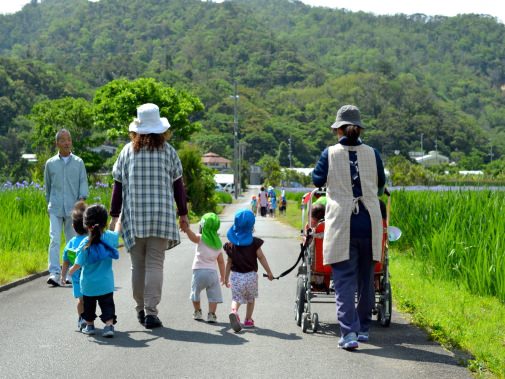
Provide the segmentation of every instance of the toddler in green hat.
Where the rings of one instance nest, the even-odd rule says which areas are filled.
[[[189,224],[183,226],[182,231],[187,234],[189,239],[196,244],[195,255],[192,267],[193,272],[190,299],[192,300],[194,308],[193,318],[196,320],[203,320],[202,310],[200,304],[200,294],[205,288],[209,304],[208,309],[207,322],[214,324],[217,320],[216,312],[217,304],[223,302],[222,294],[220,285],[223,284],[225,275],[225,265],[222,250],[222,243],[217,232],[218,232],[220,225],[219,217],[214,213],[205,213],[200,220],[200,229],[197,235],[190,228]],[[217,268],[218,266],[220,277],[218,277]]]

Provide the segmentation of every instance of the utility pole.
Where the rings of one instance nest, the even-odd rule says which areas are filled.
[[[235,81],[234,86],[234,95],[232,96],[234,99],[234,121],[233,125],[234,141],[234,196],[236,200],[238,198],[239,176],[239,157],[238,134],[238,122],[237,105],[238,99],[237,88],[237,84]]]
[[[289,137],[289,155],[288,153],[289,161],[289,167],[292,168],[292,140],[290,135]]]
[[[421,148],[421,152],[424,156],[423,144],[423,141],[424,133],[421,133],[421,138],[420,142]]]
[[[488,155],[490,156],[490,163],[492,163],[494,154],[493,151],[493,147],[491,144],[490,149],[490,151]]]

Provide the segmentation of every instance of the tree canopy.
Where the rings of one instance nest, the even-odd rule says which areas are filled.
[[[505,154],[505,49],[505,26],[492,17],[481,15],[461,15],[454,17],[416,15],[375,16],[368,13],[308,6],[296,0],[233,0],[218,3],[195,0],[102,0],[98,2],[83,0],[44,0],[28,4],[18,13],[0,16],[0,143],[26,150],[30,147],[12,136],[30,132],[31,122],[23,119],[37,101],[67,97],[92,99],[95,91],[93,127],[113,137],[124,134],[126,125],[135,114],[135,102],[142,102],[146,93],[154,96],[173,126],[175,144],[191,139],[202,153],[210,149],[231,159],[233,154],[234,82],[238,85],[238,137],[246,146],[244,157],[249,163],[256,163],[265,155],[273,156],[284,165],[288,164],[286,143],[291,138],[292,164],[312,166],[323,148],[336,141],[328,129],[339,107],[352,102],[360,108],[366,125],[365,141],[379,149],[386,158],[398,149],[405,157],[408,152],[421,149],[420,139],[425,151],[436,149],[462,165],[484,164]],[[167,85],[184,103],[165,103],[157,84]],[[179,113],[182,104],[189,114]],[[133,81],[139,93],[129,87]],[[114,99],[110,104],[102,99]]]

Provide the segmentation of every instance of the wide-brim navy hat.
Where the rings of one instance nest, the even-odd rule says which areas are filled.
[[[253,240],[253,232],[255,221],[255,217],[252,211],[248,209],[241,209],[235,214],[234,223],[227,233],[227,237],[230,242],[237,246],[247,246],[252,244]]]
[[[339,109],[337,113],[336,120],[331,126],[331,128],[336,129],[340,128],[346,125],[355,125],[359,127],[365,129],[361,121],[359,109],[353,105],[344,105]]]

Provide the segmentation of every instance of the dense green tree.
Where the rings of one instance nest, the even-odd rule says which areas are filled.
[[[188,140],[192,133],[199,129],[199,123],[191,122],[190,117],[193,113],[203,110],[203,106],[199,99],[183,91],[178,91],[151,78],[143,78],[132,81],[121,79],[115,80],[98,89],[93,100],[96,127],[106,131],[109,137],[127,136],[128,126],[136,115],[136,108],[145,103],[155,103],[159,107],[161,117],[166,117],[170,123],[173,136],[172,143],[176,147],[183,141]]]
[[[184,181],[188,198],[191,203],[191,210],[195,213],[200,215],[209,212],[215,212],[217,204],[214,194],[215,183],[213,171],[201,163],[201,154],[196,147],[186,143],[182,147],[178,152],[182,164],[184,169],[183,172]]]
[[[409,151],[420,150],[420,139],[423,134],[425,151],[436,148],[460,163],[460,156],[481,156],[482,163],[488,163],[491,143],[495,160],[503,156],[505,149],[505,99],[502,88],[505,78],[505,26],[492,17],[476,15],[450,17],[415,15],[376,16],[367,13],[308,6],[298,1],[284,0],[232,0],[218,3],[195,0],[121,0],[102,0],[98,2],[83,0],[47,0],[28,4],[17,14],[0,16],[0,137],[8,138],[6,145],[27,149],[15,140],[25,126],[16,125],[37,101],[68,96],[90,98],[91,91],[99,88],[95,100],[96,109],[94,126],[114,137],[124,135],[138,105],[147,101],[155,102],[166,94],[184,102],[166,104],[161,111],[173,125],[175,146],[192,135],[201,152],[210,149],[230,158],[233,151],[233,89],[236,81],[239,94],[239,139],[250,144],[243,159],[253,164],[266,154],[276,156],[291,135],[293,163],[312,167],[323,148],[337,141],[328,128],[342,104],[353,103],[361,108],[366,126],[365,141],[380,150],[386,159],[397,149],[406,157]],[[190,94],[198,95],[205,107],[196,103]],[[179,106],[189,111],[188,115],[179,112]]]

